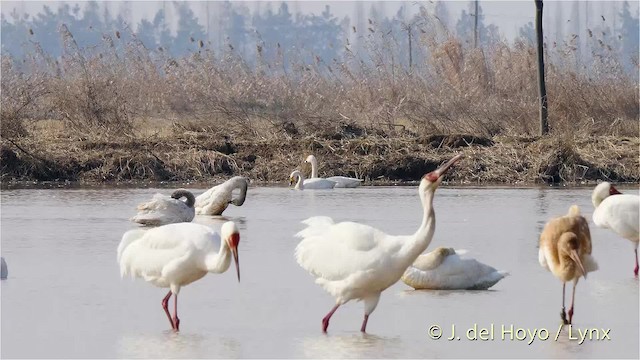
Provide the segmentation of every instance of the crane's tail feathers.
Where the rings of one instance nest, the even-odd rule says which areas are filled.
[[[326,225],[330,225],[334,223],[333,219],[331,217],[325,216],[314,216],[306,219],[301,222],[304,224],[310,226]]]
[[[334,224],[334,220],[329,217],[325,216],[314,216],[302,221],[303,225],[304,224],[308,226],[293,236],[300,238],[306,238],[324,233],[325,230],[330,226]]]
[[[133,242],[138,239],[142,237],[147,230],[141,229],[134,229],[128,231],[124,234],[120,243],[117,249],[117,260],[120,264],[122,255],[125,249]]]

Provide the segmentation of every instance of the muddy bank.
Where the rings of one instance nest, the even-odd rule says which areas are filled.
[[[400,137],[396,138],[372,137],[341,139],[331,139],[312,137],[253,141],[247,140],[235,141],[209,133],[186,132],[167,138],[76,139],[60,137],[46,138],[29,137],[2,141],[0,152],[1,177],[4,185],[15,181],[56,182],[76,182],[84,184],[164,182],[213,182],[236,175],[248,176],[257,183],[285,183],[292,169],[300,169],[309,176],[310,167],[302,162],[308,154],[315,154],[319,161],[319,176],[343,175],[362,178],[369,184],[380,184],[415,181],[444,161],[459,153],[466,155],[447,177],[450,182],[461,184],[500,184],[511,185],[554,184],[578,185],[602,180],[640,183],[639,149],[640,139],[633,137],[594,137],[569,139],[556,137],[535,138],[529,137],[498,137],[490,139],[466,135],[436,135],[424,137]]]

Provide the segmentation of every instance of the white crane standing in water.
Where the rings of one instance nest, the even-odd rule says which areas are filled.
[[[236,266],[238,281],[240,281],[240,274],[238,252],[240,237],[238,230],[234,222],[228,221],[222,225],[220,235],[207,226],[194,223],[176,223],[154,228],[147,230],[137,229],[126,232],[123,236],[117,251],[117,259],[120,266],[121,276],[129,275],[133,278],[140,277],[156,286],[171,289],[162,300],[162,306],[174,330],[179,331],[180,322],[177,312],[177,298],[181,288],[203,277],[208,273],[223,273],[229,268],[232,257]],[[172,318],[168,307],[168,303],[172,293],[174,297],[174,314]]]
[[[596,186],[592,194],[592,200],[595,210],[593,214],[593,220],[596,226],[610,229],[620,236],[631,241],[634,247],[635,259],[635,264],[634,273],[637,277],[640,268],[638,260],[638,247],[640,239],[639,229],[640,227],[640,196],[632,194],[621,194],[614,186],[607,182],[604,182]]]
[[[433,207],[433,200],[435,192],[447,170],[463,156],[457,155],[439,168],[423,176],[419,186],[419,194],[423,209],[423,216],[421,225],[413,235],[397,236],[389,235],[373,227],[352,222],[334,223],[330,217],[312,217],[302,222],[308,226],[296,235],[302,239],[296,248],[295,257],[299,265],[316,277],[316,283],[320,285],[336,299],[336,304],[322,320],[322,331],[326,332],[331,317],[340,305],[354,299],[363,300],[365,309],[361,331],[365,333],[369,316],[376,308],[381,293],[400,279],[405,271],[427,247],[431,241],[435,230],[435,215]]]

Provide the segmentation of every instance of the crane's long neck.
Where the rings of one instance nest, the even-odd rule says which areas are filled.
[[[310,161],[311,165],[311,178],[317,178],[318,176],[317,161],[315,157],[310,159],[312,160]]]
[[[209,253],[205,258],[205,270],[209,272],[217,273],[221,273],[225,271],[229,268],[231,260],[231,253],[226,241],[222,240],[220,248],[218,253]]]
[[[415,233],[404,243],[401,251],[403,256],[405,256],[410,265],[421,253],[425,251],[431,241],[435,231],[435,226],[436,220],[433,205],[434,190],[427,189],[425,192],[420,194],[423,207],[423,217],[421,225]]]
[[[240,178],[234,188],[238,188],[240,189],[240,193],[238,198],[232,200],[232,203],[237,206],[241,206],[244,202],[246,198],[247,188],[248,190],[248,185],[247,181],[243,178]]]
[[[297,176],[297,182],[295,186],[295,189],[303,190],[304,188],[304,177],[302,174],[298,173]]]

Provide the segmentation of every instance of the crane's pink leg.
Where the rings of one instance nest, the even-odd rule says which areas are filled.
[[[322,320],[322,330],[325,334],[327,332],[328,324],[329,326],[329,321],[331,317],[338,308],[340,305],[341,304],[336,304],[332,309]]]
[[[170,313],[168,309],[168,303],[172,293],[173,292],[169,291],[162,301],[162,306],[171,324],[173,330],[174,328],[175,330],[175,326],[173,321],[172,320]]]
[[[569,317],[569,324],[572,324],[572,319],[574,312],[575,293],[577,283],[574,282],[571,305],[568,313]]]
[[[563,324],[569,324],[569,322],[566,317],[565,306],[565,289],[566,283],[563,283],[562,298],[562,303],[561,318],[563,322]]]
[[[173,322],[175,325],[175,331],[179,331],[179,328],[180,320],[177,315],[177,294],[174,294],[174,313]]]
[[[366,331],[366,327],[368,320],[369,315],[365,314],[364,317],[364,318],[361,328],[361,332],[365,333]]]
[[[638,276],[639,272],[639,268],[640,268],[638,260],[638,250],[636,247],[635,252],[635,264],[634,273],[636,277]]]

